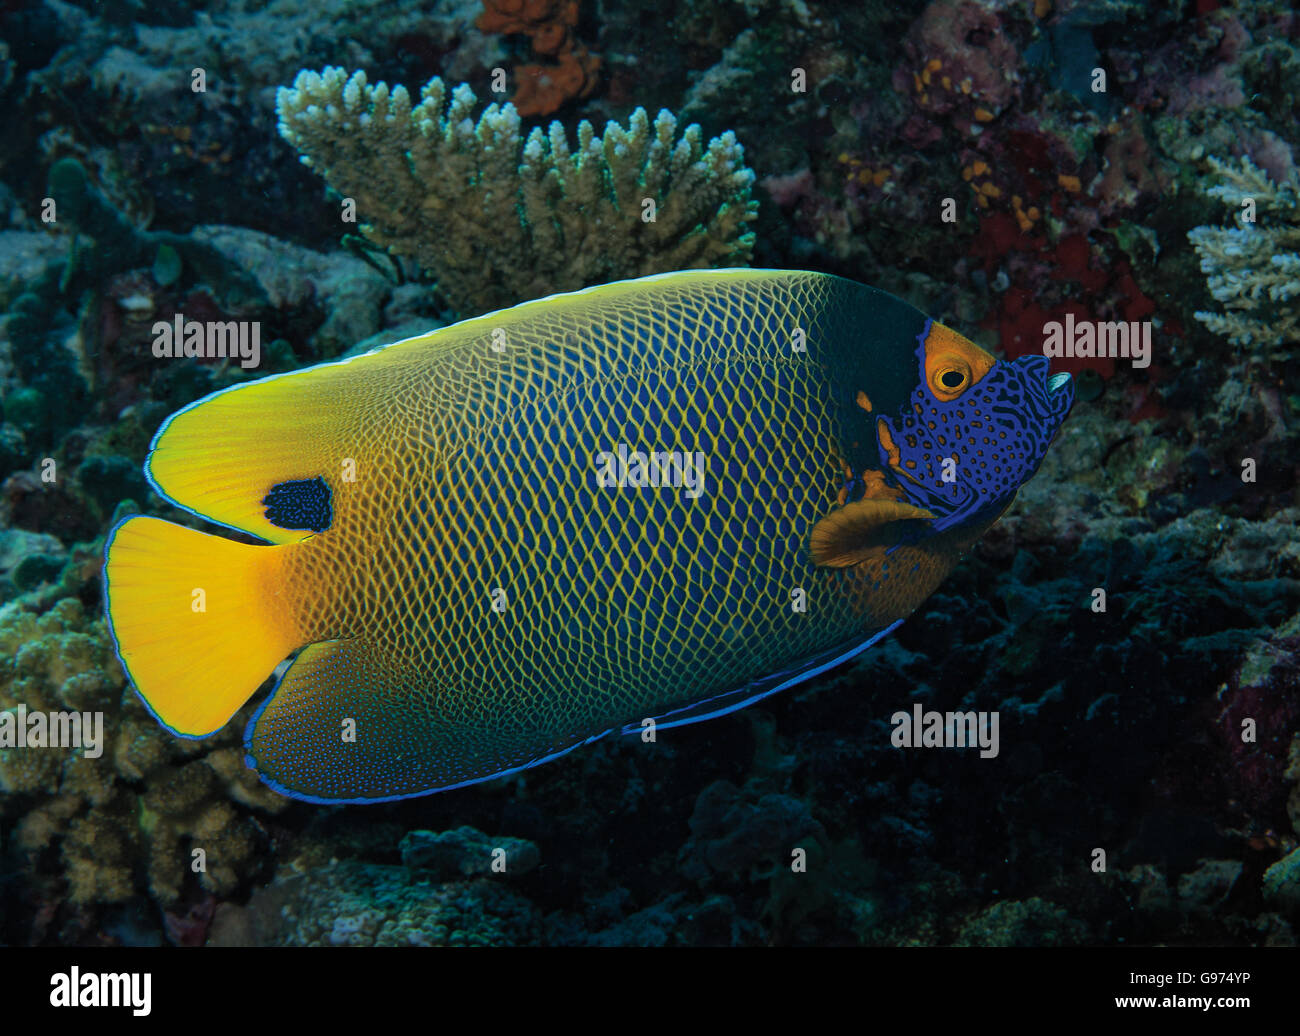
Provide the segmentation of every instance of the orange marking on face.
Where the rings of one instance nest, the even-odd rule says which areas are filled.
[[[872,404],[866,393],[860,390],[856,396],[856,401],[857,405],[866,411],[871,412],[873,408]]]
[[[993,356],[963,336],[936,321],[931,326],[925,341],[925,375],[928,387],[935,397],[945,402],[955,399],[972,385],[980,381],[997,362]],[[960,375],[960,382],[952,377],[944,377],[951,374]]]
[[[900,452],[883,418],[877,421],[877,429],[880,446],[885,451],[890,467],[898,467],[900,463]]]
[[[861,477],[865,487],[863,497],[865,499],[877,499],[900,500],[906,499],[902,490],[890,486],[885,480],[884,473],[878,470],[868,469],[863,472]]]

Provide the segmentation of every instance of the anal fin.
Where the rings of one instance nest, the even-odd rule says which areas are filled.
[[[333,804],[393,801],[481,782],[549,761],[610,732],[556,738],[539,731],[515,731],[507,725],[494,726],[492,716],[479,716],[472,722],[458,720],[439,704],[428,675],[403,672],[362,639],[315,642],[300,653],[244,731],[247,762],[276,792],[307,801]]]

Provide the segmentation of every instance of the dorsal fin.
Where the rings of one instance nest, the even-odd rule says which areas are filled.
[[[920,531],[918,523],[934,519],[934,514],[905,503],[881,499],[862,499],[833,511],[815,524],[810,534],[809,547],[814,563],[820,566],[840,568],[853,566],[897,544],[908,534]]]

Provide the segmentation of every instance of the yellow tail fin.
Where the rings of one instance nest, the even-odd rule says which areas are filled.
[[[180,736],[203,737],[218,731],[290,652],[303,644],[292,610],[277,589],[277,576],[286,555],[295,545],[253,546],[148,517],[133,517],[120,524],[110,535],[105,551],[105,597],[108,620],[121,660],[140,695],[164,725]]]

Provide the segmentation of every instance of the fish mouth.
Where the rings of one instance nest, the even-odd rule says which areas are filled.
[[[1072,376],[1065,372],[1049,374],[1050,361],[1046,356],[1037,355],[1020,357],[1011,362],[1021,371],[1028,388],[1027,401],[1030,409],[1038,419],[1060,424],[1072,407],[1076,396]]]
[[[1058,423],[1063,420],[1072,408],[1075,401],[1075,388],[1072,376],[1064,371],[1044,378],[1046,393],[1046,404],[1052,419]]]

